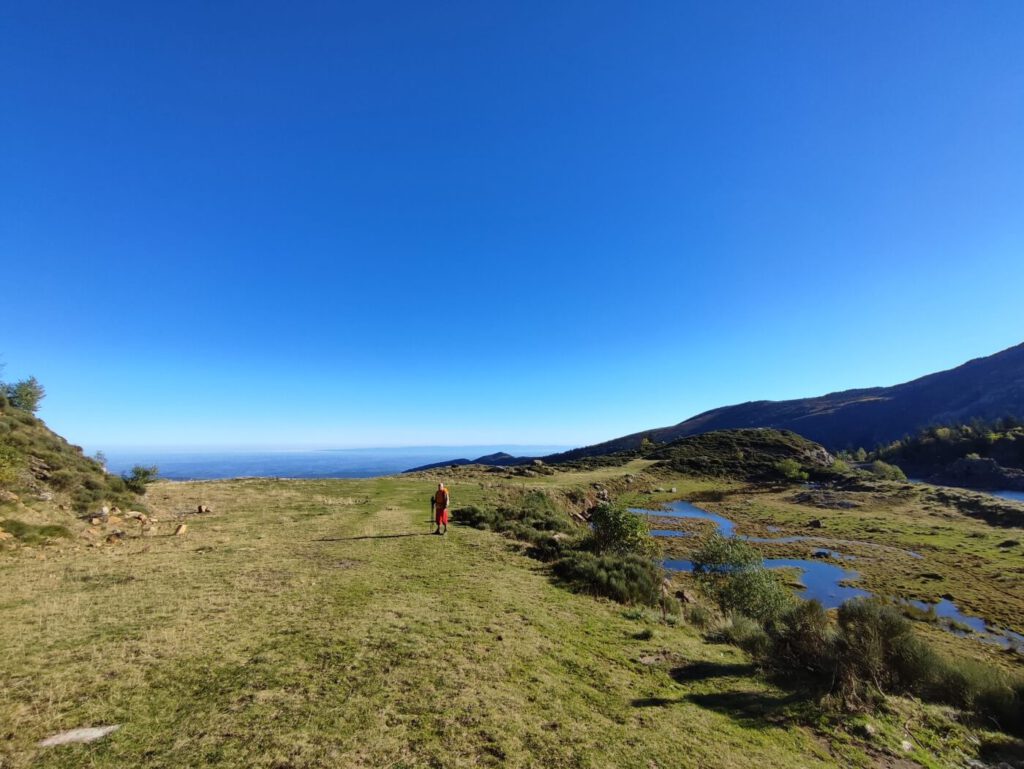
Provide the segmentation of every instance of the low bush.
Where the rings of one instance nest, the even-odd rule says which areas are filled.
[[[772,639],[761,624],[754,619],[738,613],[731,613],[719,627],[714,635],[718,640],[735,645],[745,650],[755,659],[762,660],[768,656],[772,647]]]
[[[905,481],[907,480],[905,473],[898,467],[880,460],[874,460],[868,467],[869,472],[876,477],[884,480]]]
[[[835,668],[835,646],[836,632],[822,604],[817,601],[798,601],[779,615],[772,628],[770,654],[761,660],[776,669],[793,669],[819,674],[829,674]]]
[[[14,519],[0,520],[0,529],[12,535],[24,544],[41,544],[51,539],[71,537],[71,533],[66,527],[58,525],[43,525],[39,526],[25,523]]]
[[[584,551],[572,553],[554,563],[554,575],[582,592],[604,596],[624,604],[640,604],[655,606],[659,604],[662,576],[661,569],[651,560],[635,555],[620,556],[614,555],[597,555]]]
[[[598,505],[591,513],[592,537],[593,549],[600,554],[608,553],[621,555],[634,554],[652,557],[657,553],[657,544],[649,532],[645,521],[622,505],[605,502]]]
[[[708,538],[691,556],[693,572],[702,588],[719,606],[724,612],[736,612],[755,619],[764,624],[770,623],[794,602],[792,593],[778,575],[764,567],[760,553],[748,543],[733,537],[725,537],[717,534]]]

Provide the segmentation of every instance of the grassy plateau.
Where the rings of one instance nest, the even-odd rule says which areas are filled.
[[[526,555],[525,546],[493,532],[453,524],[446,537],[432,536],[428,500],[439,479],[450,483],[454,506],[485,504],[517,489],[535,488],[570,497],[601,487],[638,502],[687,497],[731,516],[744,533],[762,533],[768,525],[803,534],[811,519],[821,520],[820,535],[893,546],[892,552],[863,545],[864,563],[857,565],[869,590],[891,579],[892,588],[920,598],[950,592],[965,609],[1022,631],[1021,550],[998,545],[1021,536],[1020,529],[997,528],[894,484],[852,494],[859,508],[829,511],[793,501],[794,490],[765,491],[738,482],[650,475],[651,460],[638,459],[624,465],[567,471],[491,472],[471,467],[365,480],[247,480],[152,484],[144,500],[158,524],[108,544],[105,527],[67,519],[68,536],[6,544],[0,555],[0,767],[94,767],[705,767],[966,766],[969,759],[1020,755],[1018,740],[961,722],[950,709],[894,697],[878,714],[829,713],[791,688],[758,674],[740,648],[712,641],[686,617],[665,624],[658,613],[574,592],[552,580],[549,566]],[[63,729],[120,723],[121,729],[93,744],[43,748],[37,742]],[[1020,657],[932,628],[944,646],[1019,671]],[[32,519],[32,511],[4,503],[0,517]],[[918,562],[895,551],[906,547],[927,556]]]

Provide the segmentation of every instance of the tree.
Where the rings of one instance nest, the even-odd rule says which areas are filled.
[[[139,465],[135,465],[129,473],[122,474],[122,479],[127,487],[136,494],[142,495],[146,493],[146,486],[157,479],[158,475],[158,468],[154,466],[147,467]]]
[[[30,377],[15,383],[4,385],[4,392],[11,406],[34,413],[38,410],[40,401],[45,397],[45,390],[35,377]]]

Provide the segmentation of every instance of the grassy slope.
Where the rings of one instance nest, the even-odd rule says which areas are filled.
[[[247,481],[155,485],[147,500],[163,520],[202,501],[216,512],[190,519],[187,537],[160,535],[109,547],[54,546],[44,551],[21,549],[0,559],[0,578],[5,586],[0,621],[0,762],[4,767],[41,766],[465,766],[719,767],[832,765],[820,743],[805,730],[752,716],[782,700],[783,694],[726,666],[743,662],[731,647],[704,644],[692,629],[659,626],[649,641],[633,637],[645,626],[614,604],[572,594],[551,584],[541,568],[497,535],[455,527],[447,540],[426,535],[429,480],[403,477],[364,481]],[[60,729],[119,722],[125,728],[101,743],[41,751],[34,742]],[[677,683],[669,669],[692,661],[710,662],[717,677]],[[476,482],[455,488],[456,501],[467,502],[486,493]]]

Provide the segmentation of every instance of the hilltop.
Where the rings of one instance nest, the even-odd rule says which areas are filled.
[[[833,450],[862,447],[870,449],[933,425],[969,422],[973,420],[994,420],[1008,416],[1024,418],[1024,343],[990,356],[973,360],[953,369],[928,375],[896,386],[848,390],[821,396],[783,401],[756,401],[713,409],[672,426],[645,430],[593,445],[545,457],[544,462],[556,463],[639,448],[645,439],[657,443],[667,443],[689,435],[735,428],[764,427],[794,431]]]
[[[4,395],[0,393],[0,529],[26,541],[70,536],[78,519],[88,513],[96,513],[104,507],[145,510],[137,494],[122,477],[107,473],[100,461],[85,455],[81,447],[73,444],[54,432],[29,410],[17,407]]]

